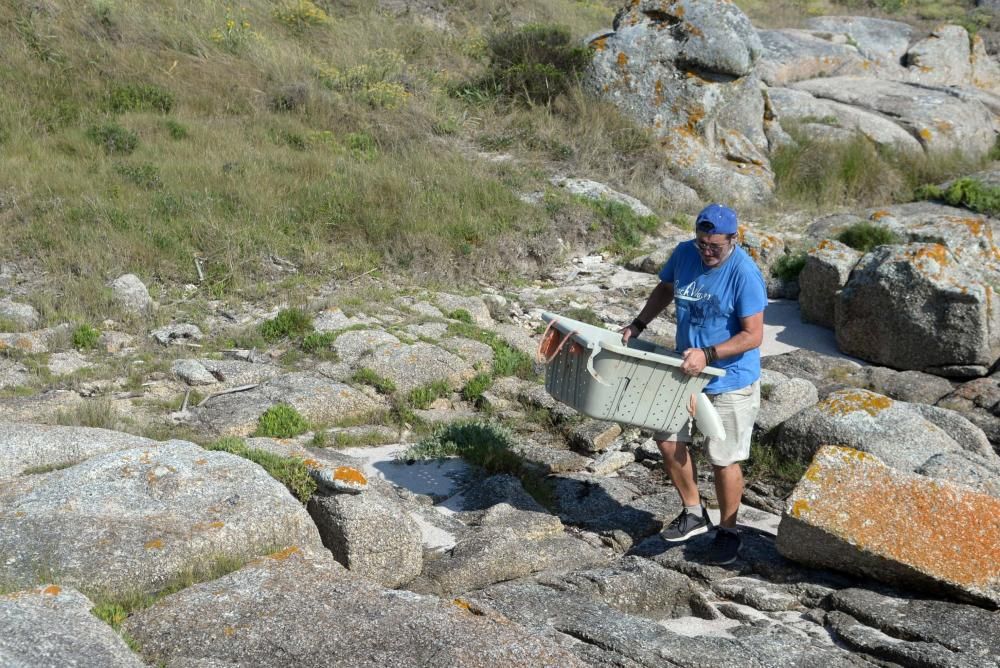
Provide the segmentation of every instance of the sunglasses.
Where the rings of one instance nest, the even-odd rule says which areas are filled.
[[[720,254],[731,245],[731,243],[717,244],[708,243],[700,240],[695,240],[695,244],[700,251],[713,254]]]

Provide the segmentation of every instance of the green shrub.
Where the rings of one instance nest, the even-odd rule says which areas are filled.
[[[293,407],[287,404],[277,404],[266,410],[260,417],[254,436],[259,436],[281,438],[290,438],[304,433],[309,430],[309,424],[301,414]]]
[[[167,119],[164,123],[170,137],[174,140],[181,140],[186,138],[190,135],[188,129],[181,123],[172,119]]]
[[[301,347],[304,352],[312,354],[323,351],[329,350],[331,346],[336,339],[336,334],[329,332],[319,333],[321,332],[311,332],[302,339]]]
[[[297,308],[282,309],[275,318],[266,321],[260,325],[259,332],[264,339],[269,342],[275,342],[285,338],[303,337],[312,332],[312,319],[306,312]]]
[[[114,113],[120,113],[132,111],[153,111],[165,114],[170,112],[173,107],[174,101],[173,94],[168,90],[152,84],[126,84],[113,87],[108,95],[107,108]]]
[[[446,314],[447,318],[460,321],[469,324],[473,324],[473,319],[470,313],[465,309],[456,309]]]
[[[94,349],[97,345],[101,334],[100,331],[87,324],[81,324],[72,332],[72,345],[79,350],[87,350]]]
[[[1000,187],[988,185],[971,178],[962,178],[954,181],[945,189],[931,185],[923,186],[917,190],[916,196],[921,199],[935,199],[942,200],[952,206],[967,208],[975,212],[995,216],[1000,214]]]
[[[266,470],[271,476],[283,484],[301,503],[305,504],[315,491],[317,485],[300,459],[282,457],[263,450],[248,448],[242,439],[230,437],[226,437],[204,447],[208,450],[228,452],[242,457],[256,463]]]
[[[598,214],[602,221],[610,230],[612,241],[609,250],[618,255],[625,255],[639,247],[642,242],[642,234],[653,234],[659,227],[659,219],[655,216],[639,216],[628,206],[620,202],[609,200],[589,200],[585,200]]]
[[[119,154],[128,155],[134,151],[138,145],[138,135],[114,122],[110,122],[100,125],[91,126],[86,133],[87,138],[102,147],[108,155]]]
[[[876,225],[866,221],[862,221],[854,224],[840,232],[837,236],[837,240],[855,249],[866,253],[879,246],[883,245],[900,243],[901,239],[889,229],[883,226]]]
[[[473,87],[530,104],[550,104],[555,97],[564,92],[573,84],[591,61],[592,53],[588,48],[579,45],[571,36],[568,30],[559,26],[533,24],[494,34],[488,39],[487,48],[490,64],[486,79]]]
[[[397,388],[392,380],[381,376],[371,369],[367,368],[360,368],[353,374],[352,379],[355,382],[372,386],[378,393],[387,395],[395,392]]]
[[[806,264],[807,255],[804,251],[797,253],[786,254],[780,257],[771,269],[771,274],[785,281],[789,281],[796,280]]]
[[[114,170],[127,181],[142,188],[151,189],[158,187],[160,183],[159,169],[154,165],[150,164],[115,164]]]
[[[432,403],[439,398],[447,395],[451,392],[448,384],[443,381],[435,381],[427,385],[413,389],[407,396],[407,403],[414,408],[421,409],[426,409]]]
[[[492,385],[493,379],[490,374],[480,373],[466,383],[461,392],[463,398],[467,401],[474,402],[478,402],[484,393]]]
[[[292,0],[273,10],[275,19],[297,34],[304,32],[307,28],[324,24],[328,22],[329,18],[325,11],[309,0]]]

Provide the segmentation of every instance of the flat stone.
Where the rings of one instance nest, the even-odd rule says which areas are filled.
[[[794,609],[800,607],[799,599],[785,587],[781,585],[750,577],[734,577],[712,583],[712,591],[719,596],[767,612],[775,612]]]
[[[617,450],[603,453],[588,466],[587,470],[596,475],[610,475],[635,461],[635,455],[630,452]]]
[[[16,387],[25,385],[30,382],[30,375],[28,369],[23,363],[9,359],[5,357],[0,357],[0,388]]]
[[[215,375],[210,372],[202,363],[196,360],[188,359],[180,359],[173,362],[171,366],[171,372],[188,385],[194,386],[215,384],[219,382]]]
[[[16,324],[20,328],[29,330],[37,327],[40,323],[41,319],[36,309],[30,305],[12,301],[6,298],[0,300],[0,319],[10,321]]]
[[[99,455],[70,468],[47,474],[13,478],[0,489],[0,555],[4,555],[5,575],[9,582],[31,584],[42,571],[53,573],[60,583],[80,589],[118,596],[154,593],[172,580],[217,558],[247,559],[283,545],[321,546],[319,535],[308,514],[283,485],[249,460],[226,453],[209,451],[184,441],[172,441],[154,446]]]
[[[790,497],[779,527],[777,546],[783,556],[805,564],[844,571],[890,583],[970,599],[995,607],[1000,606],[1000,499],[975,492],[961,486],[889,468],[874,457],[855,450],[830,446],[822,448]],[[879,503],[888,498],[892,503]]]
[[[154,340],[163,345],[179,344],[201,340],[203,337],[201,330],[195,325],[187,323],[180,323],[168,325],[154,330],[149,334]]]
[[[495,324],[488,307],[482,298],[474,296],[463,296],[440,292],[434,294],[434,300],[445,315],[458,310],[464,310],[470,315],[474,324],[480,327],[488,328]]]
[[[572,428],[568,436],[571,444],[577,449],[584,453],[589,454],[600,452],[608,448],[622,432],[621,426],[616,423],[587,419]]]
[[[94,603],[75,589],[49,584],[0,596],[0,664],[13,667],[46,666],[78,666],[82,668],[140,668],[146,664],[130,650],[124,641],[114,630],[91,613]]]
[[[410,592],[389,590],[348,573],[324,549],[320,554],[289,550],[257,561],[223,578],[184,589],[129,617],[123,628],[142,646],[145,659],[152,663],[171,661],[179,665],[250,665],[272,668],[287,667],[291,648],[298,666],[341,665],[363,668],[416,665],[428,668],[493,668],[497,666],[558,666],[562,668],[584,668],[588,665],[557,645],[495,615],[474,613],[466,601],[451,602]],[[316,632],[333,628],[337,632]]]
[[[97,455],[140,447],[153,448],[160,444],[150,439],[111,430],[85,427],[56,426],[16,423],[0,423],[0,479],[16,476],[26,470],[56,466],[60,467],[81,462]]]

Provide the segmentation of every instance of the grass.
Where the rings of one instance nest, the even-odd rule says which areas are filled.
[[[859,133],[847,142],[820,141],[805,135],[790,123],[786,129],[795,140],[795,144],[782,146],[772,155],[771,162],[775,174],[777,198],[786,205],[801,206],[822,210],[846,205],[875,206],[912,200],[916,189],[922,184],[941,181],[981,167],[985,160],[973,160],[958,154],[915,155],[877,146]]]
[[[305,504],[315,491],[317,485],[300,459],[282,457],[266,451],[247,447],[244,441],[238,438],[226,437],[204,447],[208,450],[222,451],[231,453],[257,463],[263,468],[274,478],[283,484],[301,503]]]
[[[493,382],[493,378],[490,374],[480,373],[466,383],[461,390],[462,398],[477,405],[482,396],[491,386]]]
[[[458,323],[454,322],[448,324],[448,333],[452,335],[477,340],[490,346],[494,354],[493,365],[493,377],[516,376],[522,378],[535,378],[534,363],[531,357],[519,350],[512,347],[495,334],[466,323]]]
[[[451,389],[447,383],[443,381],[435,381],[426,385],[414,389],[409,392],[407,396],[407,403],[412,407],[418,409],[427,409],[436,399],[450,395]]]
[[[279,403],[269,408],[260,416],[254,436],[281,438],[291,438],[309,431],[309,425],[306,419],[291,405]]]
[[[92,400],[85,400],[73,408],[65,410],[60,409],[55,416],[55,423],[64,426],[79,426],[96,428],[117,429],[121,418],[109,399],[94,399]]]
[[[33,467],[30,467],[21,471],[20,475],[32,475],[43,474],[65,469],[73,466],[79,462],[73,461],[66,461],[57,463]]]
[[[806,263],[807,256],[805,252],[800,252],[796,253],[787,253],[781,256],[771,268],[771,273],[784,281],[789,281],[796,280],[804,267]]]
[[[282,309],[273,319],[266,320],[259,327],[259,332],[264,341],[275,342],[287,338],[303,337],[313,332],[312,320],[310,316],[302,310],[297,308]]]
[[[748,481],[759,480],[765,480],[776,485],[780,494],[787,494],[801,478],[807,468],[806,464],[782,455],[774,445],[754,442],[751,449],[750,457],[743,467],[745,475]]]

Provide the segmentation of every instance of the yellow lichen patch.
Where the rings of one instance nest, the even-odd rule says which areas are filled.
[[[360,471],[352,467],[341,466],[336,468],[333,476],[334,480],[352,484],[363,485],[367,484],[367,479]]]
[[[922,128],[918,133],[923,140],[928,141],[932,139],[933,135],[930,129],[926,128]]]
[[[607,47],[607,36],[595,39],[591,42],[591,46],[598,51],[604,51]]]
[[[205,459],[199,459],[194,462],[197,466],[201,466],[207,464],[207,460]]]
[[[819,409],[830,414],[839,415],[844,415],[854,412],[864,411],[873,417],[893,404],[892,400],[885,396],[870,392],[859,390],[857,391],[847,391],[833,394],[817,405]]]
[[[890,211],[886,210],[877,210],[870,216],[870,220],[878,222],[884,218],[892,215]]]
[[[705,33],[693,24],[689,22],[684,22],[683,26],[688,35],[695,37],[702,37]]]
[[[291,546],[281,551],[270,554],[269,558],[279,561],[283,561],[287,559],[300,551],[297,546]]]
[[[61,591],[61,587],[54,585],[50,585],[43,589],[42,592],[44,595],[55,596],[59,595]]]
[[[235,627],[228,626],[223,627],[223,632],[226,637],[231,637],[235,635],[236,631]]]
[[[471,605],[463,599],[459,598],[452,599],[453,604],[467,611],[471,609]]]
[[[4,349],[8,348],[8,346],[6,342],[2,340],[0,340],[0,350],[4,350]]]
[[[820,469],[818,465],[814,463],[809,467],[803,475],[803,478],[813,481],[817,479]]]
[[[803,499],[799,499],[794,502],[790,514],[794,517],[801,517],[803,513],[808,512],[809,510],[809,503]]]
[[[146,542],[143,546],[147,549],[162,549],[163,545],[163,541],[160,539],[154,539]]]
[[[938,120],[935,124],[940,133],[946,133],[953,129],[954,125],[950,122],[946,120]]]
[[[620,68],[624,68],[628,64],[629,60],[628,56],[623,52],[619,52],[617,58],[617,63]]]
[[[664,102],[663,93],[663,84],[661,79],[657,79],[654,85],[654,100],[653,102],[654,106],[659,106]]]

